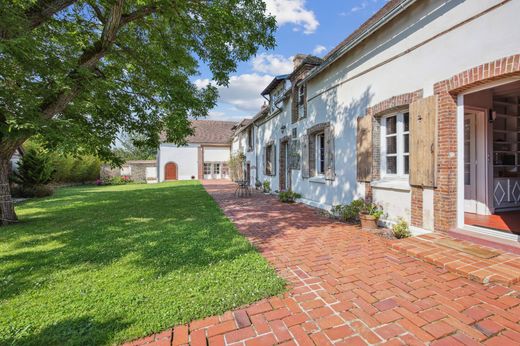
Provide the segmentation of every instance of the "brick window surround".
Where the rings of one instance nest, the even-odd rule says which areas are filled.
[[[420,89],[415,91],[394,96],[380,102],[372,106],[367,108],[367,115],[374,117],[372,132],[373,153],[372,172],[372,180],[377,180],[381,179],[381,125],[380,121],[383,116],[406,109],[411,103],[423,97],[423,90]],[[422,227],[422,217],[423,209],[422,196],[423,192],[422,188],[411,188],[411,216],[412,214],[411,224],[418,227]],[[365,200],[372,201],[373,195],[372,188],[369,183],[365,183]]]
[[[520,75],[520,53],[476,66],[455,75],[450,78],[434,84],[434,94],[438,96],[438,115],[437,174],[437,187],[434,192],[434,225],[436,231],[448,231],[457,227],[457,95],[474,87]]]

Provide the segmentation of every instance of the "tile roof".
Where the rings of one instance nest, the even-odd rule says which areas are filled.
[[[233,133],[232,129],[236,124],[236,122],[225,121],[207,120],[192,120],[192,126],[194,130],[194,134],[187,138],[187,142],[195,144],[198,143],[221,144],[229,144],[231,140],[232,133]]]
[[[233,131],[233,127],[237,125],[237,122],[210,120],[192,120],[191,123],[195,133],[186,139],[187,143],[192,144],[230,144]],[[163,132],[161,135],[161,141],[166,143],[166,138]]]

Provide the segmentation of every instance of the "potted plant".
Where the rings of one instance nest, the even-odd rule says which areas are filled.
[[[255,187],[257,190],[261,190],[259,189],[262,187],[262,183],[257,179],[256,178]]]
[[[383,215],[383,211],[378,205],[371,203],[365,203],[362,207],[359,213],[359,218],[361,222],[361,226],[363,230],[373,230],[378,228],[378,222],[379,218]]]
[[[267,180],[266,179],[263,183],[263,192],[267,194],[269,194],[271,191],[270,182]]]

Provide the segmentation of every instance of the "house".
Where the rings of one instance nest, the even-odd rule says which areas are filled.
[[[347,203],[357,198],[364,198],[381,205],[387,214],[382,222],[390,224],[403,217],[416,230],[454,231],[485,239],[519,241],[520,199],[520,26],[516,24],[520,1],[502,0],[477,1],[389,0],[385,6],[323,58],[296,54],[293,73],[274,78],[262,93],[270,102],[234,138],[233,143],[247,129],[253,138],[253,154],[246,159],[255,170],[253,181],[269,181],[273,191],[290,189],[301,194],[303,202],[322,208]]]
[[[229,178],[228,162],[230,158],[231,144],[231,138],[235,122],[207,120],[193,120],[192,125],[195,133],[187,139],[187,145],[183,146],[167,143],[164,134],[162,137],[157,156],[157,175],[160,182],[172,180],[207,179],[225,179]]]
[[[10,160],[10,173],[16,171],[18,167],[18,163],[22,157],[24,153],[23,149],[22,147],[18,147],[12,156]]]

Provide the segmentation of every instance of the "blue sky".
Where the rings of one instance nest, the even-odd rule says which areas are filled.
[[[222,120],[239,120],[245,117],[252,117],[259,109],[263,102],[263,98],[259,94],[275,75],[289,73],[292,67],[291,57],[298,53],[313,54],[321,57],[333,48],[385,4],[387,0],[265,0],[269,12],[277,17],[278,27],[276,34],[277,46],[274,50],[266,51],[260,51],[257,56],[240,65],[236,73],[231,76],[229,88],[219,88],[220,96],[218,104],[209,114],[209,119]],[[202,67],[202,75],[194,82],[199,86],[207,85],[212,76]]]

